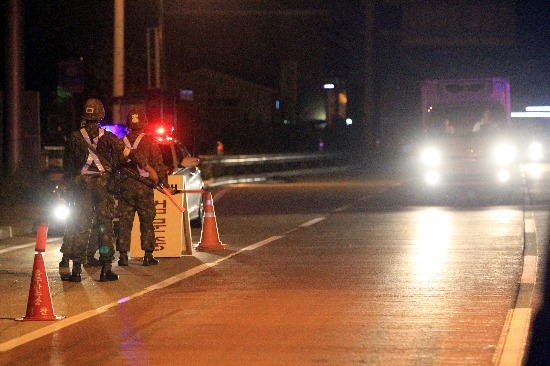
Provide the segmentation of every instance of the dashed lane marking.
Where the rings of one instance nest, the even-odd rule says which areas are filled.
[[[307,227],[315,224],[325,219],[325,217],[320,217],[311,220],[300,225],[298,226],[301,227]]]
[[[210,263],[205,263],[200,265],[148,287],[140,291],[95,309],[90,310],[58,321],[52,324],[6,342],[0,344],[0,352],[5,352],[29,342],[90,318],[103,313],[121,304],[146,294],[150,292],[164,288],[178,282],[195,275],[205,270],[216,266],[226,260],[246,251],[254,250],[284,237],[284,235],[279,236],[273,236],[248,246]],[[314,219],[299,225],[299,227],[307,227],[326,219],[322,217]],[[25,248],[32,244],[24,244]]]

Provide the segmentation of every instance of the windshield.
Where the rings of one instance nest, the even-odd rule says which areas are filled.
[[[504,111],[502,106],[496,103],[473,103],[467,104],[461,103],[456,105],[450,104],[441,104],[432,106],[430,110],[428,123],[425,127],[429,135],[448,135],[467,136],[477,132],[483,132],[490,129],[501,131],[506,129],[506,120],[504,117]]]

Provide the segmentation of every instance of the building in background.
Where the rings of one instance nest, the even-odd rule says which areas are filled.
[[[349,147],[380,140],[389,141],[412,125],[417,125],[420,118],[420,81],[433,78],[508,77],[512,86],[512,104],[522,101],[523,105],[512,106],[517,111],[530,104],[547,104],[545,87],[550,79],[548,42],[540,42],[548,38],[547,10],[537,2],[519,2],[512,0],[457,0],[440,4],[429,0],[322,1],[300,0],[263,1],[213,0],[186,0],[160,1],[139,0],[126,4],[125,27],[126,44],[125,89],[129,96],[147,91],[146,29],[159,26],[159,3],[164,3],[164,91],[170,99],[179,98],[180,82],[186,74],[204,69],[277,91],[274,124],[291,135],[297,131],[286,127],[299,126],[308,131],[308,125],[326,123],[326,92],[322,86],[327,80],[340,79],[346,81],[347,115],[357,130],[351,135],[361,141],[349,143]],[[98,97],[110,105],[112,66],[112,3],[76,0],[70,8],[56,6],[56,2],[25,2],[27,34],[40,34],[44,37],[27,38],[26,49],[32,57],[26,57],[26,82],[29,89],[40,90],[42,111],[47,110],[57,87],[56,73],[58,61],[65,59],[83,60],[85,84],[84,95]],[[52,119],[41,113],[43,132],[64,130],[59,126],[67,123],[63,111],[55,111],[62,119]],[[104,14],[93,23],[76,24],[75,20],[91,11]],[[71,68],[67,68],[69,81],[75,81]]]

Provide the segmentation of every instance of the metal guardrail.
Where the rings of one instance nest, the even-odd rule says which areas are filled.
[[[306,169],[314,169],[338,166],[347,164],[348,160],[346,154],[322,152],[314,153],[267,154],[247,155],[235,155],[221,156],[209,155],[199,156],[200,162],[199,167],[205,180],[220,177],[272,173],[295,170]]]
[[[348,162],[348,156],[342,153],[324,152],[314,152],[312,153],[263,154],[241,155],[226,155],[222,156],[212,155],[199,155],[201,172],[204,180],[223,177],[273,173],[307,169],[318,169],[346,165]],[[44,146],[42,153],[41,169],[47,169],[56,168],[61,169],[63,148],[62,146]]]

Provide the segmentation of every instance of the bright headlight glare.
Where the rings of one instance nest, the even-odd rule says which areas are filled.
[[[495,150],[495,158],[497,163],[500,164],[508,164],[514,162],[516,158],[516,153],[515,149],[512,145],[507,143],[503,143],[503,144],[498,145]]]
[[[427,165],[428,166],[436,166],[440,163],[441,159],[441,156],[438,150],[434,148],[427,148],[422,151],[422,152],[420,157],[423,164]]]
[[[543,173],[543,167],[541,164],[537,163],[529,163],[531,164],[527,164],[527,171],[530,178],[537,179],[541,178]]]
[[[509,171],[505,169],[501,169],[497,174],[498,181],[502,183],[505,183],[509,181],[511,177],[510,171]]]
[[[425,181],[430,185],[435,185],[439,183],[440,179],[440,174],[435,171],[429,171],[425,176]]]
[[[543,158],[543,153],[542,144],[537,142],[534,142],[529,145],[528,156],[530,161],[539,161]]]
[[[67,206],[63,205],[59,205],[57,206],[56,206],[53,213],[55,218],[60,220],[64,220],[68,217],[69,213],[69,209]]]

